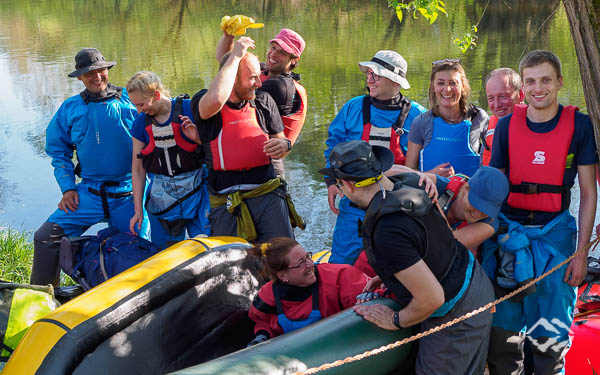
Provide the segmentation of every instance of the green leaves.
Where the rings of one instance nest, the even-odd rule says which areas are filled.
[[[399,20],[401,22],[403,18],[403,11],[412,12],[413,18],[417,19],[419,13],[432,24],[437,20],[439,13],[447,14],[444,2],[440,0],[415,0],[407,2],[395,0],[388,0],[388,6],[394,9]]]
[[[469,32],[465,33],[462,38],[455,38],[453,41],[455,45],[461,49],[462,53],[466,53],[469,49],[473,49],[475,45],[476,47],[476,42],[475,42],[478,38],[476,34],[478,30],[477,25],[471,27]]]

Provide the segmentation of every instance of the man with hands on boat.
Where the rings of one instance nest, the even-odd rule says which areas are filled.
[[[57,209],[34,234],[34,257],[30,283],[39,285],[52,284],[59,286],[59,247],[62,236],[79,236],[90,227],[99,222],[107,222],[121,231],[128,232],[129,220],[134,214],[131,171],[132,145],[130,130],[137,113],[135,106],[130,101],[127,90],[108,83],[108,70],[117,63],[106,60],[97,48],[83,48],[75,56],[75,70],[68,77],[77,77],[86,87],[79,95],[68,98],[57,111],[46,130],[46,152],[51,157],[55,176],[63,195]],[[138,231],[140,236],[147,237],[147,219],[142,219]],[[77,167],[72,161],[75,150],[77,157]],[[81,183],[76,183],[76,175],[82,178]]]
[[[212,235],[236,235],[251,241],[265,241],[278,236],[294,237],[292,225],[303,227],[302,219],[296,213],[283,181],[276,177],[271,159],[284,157],[291,150],[290,143],[283,133],[283,125],[275,103],[269,94],[254,91],[261,86],[259,60],[247,50],[254,47],[253,39],[242,37],[235,42],[232,51],[223,57],[220,69],[207,90],[202,90],[194,95],[192,102],[195,125],[184,122],[184,132],[187,137],[203,145],[209,169],[208,178],[211,210],[209,216]]]
[[[401,55],[394,51],[380,49],[371,60],[358,63],[360,70],[364,73],[369,94],[350,99],[342,108],[330,125],[328,131],[329,136],[326,142],[327,148],[325,152],[326,166],[330,166],[328,157],[336,145],[342,142],[362,139],[372,144],[389,148],[394,154],[394,165],[404,166],[409,132],[414,118],[426,111],[424,107],[402,95],[400,89],[409,89],[410,85],[407,79],[407,63]],[[341,263],[354,264],[362,248],[362,244],[357,231],[357,220],[364,218],[364,211],[348,200],[336,186],[334,176],[325,176],[327,186],[328,201],[331,211],[337,215],[333,236],[331,256],[329,261],[333,263]],[[335,205],[335,199],[341,197],[338,209]],[[390,171],[386,175],[396,172]]]
[[[323,175],[334,176],[344,195],[366,211],[361,231],[369,263],[390,290],[394,299],[403,307],[399,312],[382,305],[356,306],[355,311],[380,327],[392,330],[420,323],[423,330],[445,323],[493,300],[493,290],[491,284],[471,252],[455,238],[438,206],[433,203],[425,191],[407,186],[395,187],[392,181],[383,176],[383,171],[389,169],[394,162],[394,155],[389,149],[359,141],[351,141],[338,144],[329,155],[330,167],[320,170]],[[491,319],[491,312],[487,311],[420,340],[417,367],[417,374],[480,374],[484,372]],[[461,340],[457,343],[456,335],[461,335]]]

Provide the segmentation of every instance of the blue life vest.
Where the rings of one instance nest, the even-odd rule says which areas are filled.
[[[469,176],[473,175],[480,165],[480,155],[473,150],[470,143],[470,130],[472,125],[471,121],[465,119],[461,123],[455,124],[449,124],[439,116],[434,118],[433,123],[433,135],[430,143],[420,152],[420,171],[427,171],[442,163],[449,162],[454,169],[455,173],[461,173]]]
[[[273,292],[278,318],[278,322],[285,334],[304,327],[323,319],[319,307],[318,282],[318,276],[317,281],[311,286],[312,294],[312,310],[306,319],[293,320],[286,317],[282,307],[280,295],[280,288],[278,287],[278,283],[273,283]],[[315,265],[315,275],[317,275],[317,268]]]

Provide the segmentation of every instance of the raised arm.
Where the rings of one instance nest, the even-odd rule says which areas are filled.
[[[223,31],[223,35],[220,39],[217,45],[216,52],[216,59],[220,64],[221,60],[225,54],[231,51],[232,51],[234,45],[235,37]]]
[[[230,96],[235,82],[239,65],[241,60],[244,56],[249,48],[254,48],[255,45],[253,40],[247,37],[242,37],[235,42],[232,52],[227,60],[210,84],[206,94],[199,100],[198,108],[199,114],[201,119],[207,119],[219,112]]]

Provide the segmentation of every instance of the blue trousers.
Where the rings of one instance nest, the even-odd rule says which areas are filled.
[[[356,261],[363,247],[362,239],[358,235],[358,220],[364,220],[365,211],[359,208],[350,205],[351,201],[344,196],[339,203],[339,211],[334,229],[333,235],[331,256],[328,263],[347,264],[353,265]]]

